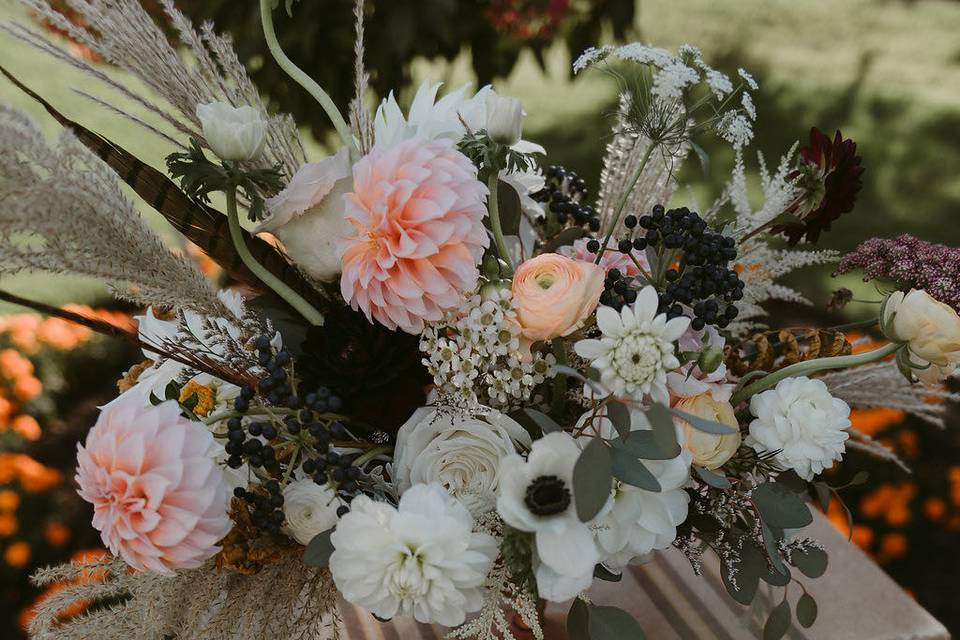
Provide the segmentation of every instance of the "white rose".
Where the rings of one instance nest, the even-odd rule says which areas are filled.
[[[214,103],[196,105],[196,114],[201,123],[204,137],[211,150],[224,161],[252,160],[261,154],[265,143],[266,129],[266,122],[257,110],[249,106],[234,107],[224,102],[212,102]]]
[[[776,452],[775,459],[784,469],[793,469],[802,478],[809,480],[842,457],[851,424],[849,418],[850,408],[845,402],[832,396],[823,381],[804,377],[782,379],[774,388],[753,396],[750,400],[750,411],[757,418],[750,423],[746,444],[761,454]]]
[[[520,141],[522,133],[522,126],[523,110],[520,101],[515,98],[498,95],[491,91],[486,97],[487,122],[486,127],[488,135],[494,141],[510,147]]]
[[[337,513],[338,503],[335,492],[327,485],[318,485],[310,478],[292,482],[283,490],[284,502],[283,508],[286,521],[286,530],[289,535],[302,545],[307,545],[317,535],[333,528],[337,523]]]
[[[531,438],[521,425],[503,414],[493,410],[480,417],[457,416],[428,407],[417,410],[399,430],[394,458],[394,471],[398,488],[402,493],[413,485],[438,482],[452,495],[460,500],[475,516],[491,510],[495,507],[500,475],[500,463],[503,458],[517,452],[517,444],[528,449],[531,445]]]
[[[945,369],[955,367],[960,361],[960,317],[953,308],[933,298],[923,290],[912,290],[906,294],[898,291],[890,295],[884,303],[881,321],[884,333],[894,341],[908,343],[909,351],[924,361]]]
[[[267,231],[279,238],[291,259],[310,276],[325,282],[333,281],[341,271],[341,263],[335,249],[336,240],[348,234],[353,229],[344,217],[344,195],[353,189],[352,173],[347,149],[343,148],[335,155],[301,167],[283,191],[265,202],[269,216],[257,227],[256,232]]]

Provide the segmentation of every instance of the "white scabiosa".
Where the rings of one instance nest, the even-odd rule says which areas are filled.
[[[440,412],[428,406],[417,410],[398,432],[393,467],[398,489],[403,492],[412,486],[438,482],[476,516],[490,511],[495,507],[501,459],[517,452],[516,443],[527,449],[531,444],[530,435],[521,425],[507,416],[495,410],[484,410],[476,415],[457,415],[449,410]]]
[[[351,511],[342,517],[331,539],[334,548],[329,565],[336,586],[346,600],[384,619],[400,616],[411,616],[421,623],[457,626],[464,622],[467,614],[479,610],[483,603],[483,585],[497,555],[497,542],[491,535],[473,532],[473,521],[468,510],[439,484],[416,485],[404,493],[397,508],[361,495],[352,502]]]
[[[205,141],[212,151],[224,161],[240,161],[253,160],[261,154],[265,143],[267,123],[258,111],[250,106],[234,107],[224,102],[214,102],[197,105],[196,114],[201,124]]]
[[[319,485],[309,478],[291,482],[283,491],[284,502],[283,507],[286,522],[285,529],[288,534],[302,545],[307,545],[317,535],[333,528],[337,522],[336,511],[339,505],[335,492],[327,485]]]
[[[850,408],[845,402],[832,396],[823,381],[804,377],[782,379],[774,388],[753,396],[750,401],[750,411],[756,418],[750,424],[746,444],[761,454],[779,451],[775,458],[780,466],[793,470],[801,477],[808,480],[842,458],[848,436]]]
[[[674,342],[683,335],[690,323],[689,318],[680,317],[669,320],[665,314],[657,314],[658,296],[655,288],[648,286],[639,292],[636,302],[632,305],[624,306],[620,313],[609,307],[602,306],[597,309],[597,323],[603,338],[579,340],[575,345],[576,353],[589,361],[600,374],[603,385],[617,396],[628,396],[639,400],[648,395],[658,402],[668,403],[667,373],[681,365],[674,353]]]
[[[534,565],[540,596],[552,601],[568,600],[592,583],[593,570],[600,558],[589,524],[578,519],[574,502],[572,477],[574,467],[580,454],[580,449],[573,437],[565,432],[553,432],[534,442],[527,459],[515,454],[504,458],[500,471],[500,490],[497,502],[497,510],[506,524],[518,530],[534,533],[536,556]]]

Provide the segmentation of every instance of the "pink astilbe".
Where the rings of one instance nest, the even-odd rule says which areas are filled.
[[[873,238],[862,243],[842,259],[834,275],[862,269],[865,281],[876,279],[886,279],[894,281],[900,289],[924,289],[931,296],[960,312],[960,249],[923,241],[906,233],[892,239]]]
[[[342,264],[341,293],[354,309],[360,308],[370,320],[375,320],[391,329],[399,328],[410,333],[420,333],[425,322],[441,320],[444,309],[455,307],[463,294],[476,286],[478,275],[477,265],[490,241],[482,221],[486,211],[484,203],[488,190],[477,178],[477,168],[447,140],[427,141],[414,137],[388,150],[375,148],[353,166],[354,191],[346,195],[345,217],[355,232],[337,244]]]
[[[144,408],[139,398],[121,396],[119,400],[105,407],[87,437],[85,446],[78,445],[78,470],[76,476],[80,496],[94,505],[93,526],[100,531],[103,543],[133,568],[172,576],[176,569],[197,568],[218,551],[217,542],[228,533],[232,525],[227,513],[228,489],[221,470],[207,454],[213,442],[211,434],[204,425],[182,418],[178,403],[170,401]]]

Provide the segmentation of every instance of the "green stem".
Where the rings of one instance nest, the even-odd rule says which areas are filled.
[[[553,382],[552,399],[552,411],[555,416],[562,416],[565,405],[566,395],[567,376],[558,373],[555,377]],[[567,364],[567,357],[566,348],[563,339],[558,337],[554,339],[553,351],[557,361],[557,365],[563,366]]]
[[[870,328],[876,325],[880,321],[876,318],[871,319],[832,326],[828,329],[839,331]]]
[[[350,129],[339,110],[326,92],[308,75],[293,63],[283,51],[277,39],[273,22],[271,0],[260,0],[260,7],[262,27],[268,47],[274,59],[282,69],[317,101],[327,114],[342,140],[351,149],[351,156],[356,157],[358,149]]]
[[[498,175],[494,170],[488,178],[489,195],[488,200],[489,215],[497,251],[501,258],[507,265],[508,273],[503,274],[508,277],[512,275],[514,270],[514,266],[511,258],[507,250],[502,230],[499,213],[498,190],[499,179]]]
[[[243,230],[240,224],[236,198],[236,188],[231,186],[226,192],[228,223],[232,241],[242,261],[260,280],[294,308],[311,324],[315,326],[322,326],[324,322],[323,315],[286,284],[259,263],[248,250],[243,235]]]
[[[391,452],[392,448],[388,446],[382,446],[368,451],[361,455],[354,461],[352,466],[361,467],[367,462],[382,454],[386,454]]]
[[[633,190],[641,176],[652,154],[655,145],[652,142],[645,152],[641,160],[637,170],[632,178],[629,186],[624,192],[612,219],[609,230],[601,246],[594,263],[599,264],[603,254],[605,252],[610,241],[619,224],[620,218],[628,200]]]
[[[796,363],[768,375],[736,392],[731,399],[731,404],[736,405],[756,394],[775,386],[778,382],[789,377],[803,376],[822,370],[843,368],[867,364],[881,359],[895,353],[905,345],[901,343],[892,342],[882,347],[860,354],[822,358]]]

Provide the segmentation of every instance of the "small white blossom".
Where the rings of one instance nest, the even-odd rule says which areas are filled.
[[[307,545],[317,535],[333,528],[337,522],[336,510],[340,506],[336,494],[328,485],[319,485],[309,478],[291,482],[283,491],[284,502],[283,509],[286,523],[285,529],[289,535],[302,545]]]

